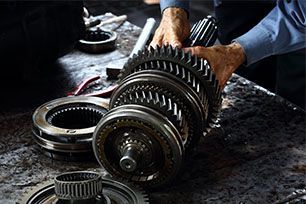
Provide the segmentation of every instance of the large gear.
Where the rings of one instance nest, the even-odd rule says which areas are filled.
[[[221,89],[207,61],[170,46],[164,46],[155,48],[145,49],[141,51],[126,63],[119,77],[119,83],[110,100],[110,110],[98,124],[94,133],[93,144],[95,155],[100,164],[110,173],[117,177],[129,180],[146,188],[155,188],[171,183],[179,172],[186,154],[195,147],[201,136],[205,135],[216,121],[221,103]],[[207,24],[207,33],[202,30],[200,35],[212,40],[216,32],[212,19],[208,19],[199,23],[193,30],[197,30]],[[197,35],[193,35],[191,42],[197,44],[199,40],[205,44],[212,43]]]
[[[211,69],[206,59],[199,58],[196,56],[192,56],[190,52],[186,53],[184,51],[177,48],[173,48],[172,46],[162,46],[161,48],[157,47],[156,49],[151,48],[149,49],[145,49],[141,51],[126,63],[120,75],[119,76],[119,80],[122,81],[131,74],[137,72],[144,70],[160,70],[169,73],[178,78],[182,80],[196,92],[202,101],[205,101],[205,97],[207,96],[209,104],[208,113],[208,123],[209,127],[213,126],[217,118],[220,107],[221,101],[221,89],[215,76],[211,70]]]

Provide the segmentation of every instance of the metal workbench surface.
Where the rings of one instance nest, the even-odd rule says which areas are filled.
[[[292,198],[295,192],[305,193],[306,187],[305,112],[295,107],[281,98],[234,74],[224,91],[222,108],[220,116],[220,128],[213,129],[208,137],[202,139],[197,148],[188,159],[184,171],[174,186],[154,192],[149,192],[152,203],[256,203],[272,203]],[[103,168],[95,161],[87,162],[65,162],[53,160],[43,155],[36,149],[32,138],[31,127],[32,123],[31,117],[34,110],[43,103],[56,98],[65,96],[68,91],[82,80],[94,74],[100,74],[105,75],[105,67],[110,61],[115,60],[128,56],[140,33],[140,29],[127,22],[117,30],[119,36],[117,49],[110,53],[95,55],[86,54],[76,50],[61,58],[54,64],[42,68],[31,76],[30,80],[18,84],[20,88],[17,94],[12,87],[1,101],[0,118],[0,203],[14,203],[17,198],[30,187],[50,179],[62,172],[76,170],[92,170],[104,172]]]

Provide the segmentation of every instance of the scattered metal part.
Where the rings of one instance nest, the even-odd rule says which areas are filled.
[[[115,180],[108,176],[102,177],[98,173],[92,172],[70,172],[57,176],[57,181],[59,177],[65,181],[60,181],[60,184],[55,181],[49,181],[32,188],[23,195],[17,202],[19,204],[32,204],[67,203],[76,203],[83,204],[87,203],[98,204],[149,204],[149,199],[147,194],[143,191],[138,188],[129,184],[120,182]],[[68,193],[64,186],[72,189],[71,187],[72,185],[74,190]],[[66,191],[65,195],[63,200],[62,193]],[[92,193],[92,189],[96,189],[97,192]],[[62,183],[69,184],[61,186]],[[86,185],[85,183],[89,184],[91,185]],[[57,189],[61,192],[60,194]]]
[[[286,197],[284,199],[276,201],[276,202],[273,203],[275,204],[296,204],[300,203],[301,204],[306,203],[306,189],[299,189],[297,190],[296,190]]]
[[[105,97],[110,97],[114,90],[116,89],[117,85],[118,84],[111,85],[108,87],[101,90],[88,93],[83,93],[85,90],[89,88],[90,84],[94,83],[95,82],[101,78],[100,76],[95,76],[91,77],[88,77],[90,78],[86,79],[76,87],[75,87],[73,91],[68,93],[67,96],[77,96],[79,95],[88,96]]]
[[[129,56],[130,58],[137,54],[138,52],[144,48],[149,38],[152,33],[156,22],[154,18],[148,18],[139,37],[132,51]]]
[[[100,22],[101,23],[97,25],[97,27],[101,27],[107,24],[116,23],[120,23],[120,24],[126,21],[127,19],[127,15],[122,15],[120,16],[115,16],[107,19]]]
[[[156,22],[154,18],[148,18],[136,43],[132,51],[129,56],[130,57],[120,59],[119,61],[109,63],[107,66],[106,70],[107,76],[111,79],[117,79],[118,76],[125,63],[131,58],[144,48],[153,31],[153,29],[155,25]]]
[[[115,49],[115,43],[117,38],[117,34],[116,32],[103,30],[99,28],[94,29],[96,30],[89,29],[91,30],[86,30],[85,34],[84,39],[79,40],[78,47],[81,51],[95,54],[97,53],[101,53],[113,50]]]
[[[215,124],[221,104],[221,89],[207,61],[196,57],[179,49],[168,46],[160,47],[141,50],[127,62],[119,76],[119,85],[112,95],[110,103],[110,110],[98,124],[94,133],[93,142],[94,152],[98,161],[108,172],[117,177],[127,179],[145,188],[157,188],[171,183],[180,171],[185,156],[197,143],[200,137],[209,131]],[[217,29],[209,23],[201,23],[193,29],[210,39],[216,34],[211,29]],[[203,41],[202,37],[194,36],[192,43]],[[207,43],[212,43],[208,39]]]
[[[83,18],[85,23],[86,29],[94,28],[101,28],[105,25],[113,23],[119,23],[119,26],[127,20],[127,15],[115,16],[110,17],[106,19],[103,19],[99,17],[90,16],[90,15],[88,11],[84,6],[83,9]]]
[[[84,52],[96,54],[110,51],[114,50],[116,47],[117,33],[113,30],[109,30],[103,29],[103,26],[107,24],[115,23],[119,23],[119,24],[116,28],[116,29],[126,21],[127,17],[126,15],[122,15],[120,16],[116,16],[109,18],[105,20],[101,20],[100,18],[89,16],[91,17],[84,18],[85,25],[86,27],[86,31],[83,39],[79,40],[78,44],[77,45],[78,49]],[[84,15],[88,14],[88,10],[86,14],[84,7]]]
[[[74,97],[66,97],[53,100],[42,105],[36,109],[33,115],[33,126],[32,130],[35,141],[45,154],[55,159],[73,160],[77,160],[83,157],[88,158],[88,154],[92,154],[92,135],[97,124],[102,117],[108,110],[108,100],[95,97],[76,96]]]

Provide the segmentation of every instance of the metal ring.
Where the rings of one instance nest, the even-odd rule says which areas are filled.
[[[113,50],[115,49],[115,42],[117,38],[117,33],[112,31],[108,31],[99,29],[94,30],[88,29],[85,33],[84,39],[79,40],[78,47],[80,51],[91,53],[101,53]]]
[[[77,171],[75,172],[70,172],[66,173],[56,176],[54,180],[55,188],[55,192],[56,196],[60,199],[69,200],[81,200],[94,198],[102,192],[102,176],[99,174],[94,172],[84,171]]]
[[[108,110],[108,100],[96,97],[77,96],[73,97],[66,97],[53,100],[42,105],[35,110],[32,118],[33,122],[33,126],[32,131],[36,142],[44,151],[68,155],[92,152],[92,147],[91,145],[93,132],[98,122]]]
[[[76,203],[80,204],[85,203],[99,204],[103,203],[107,204],[114,203],[139,204],[149,204],[149,200],[148,195],[143,190],[129,184],[120,182],[114,179],[109,176],[105,176],[101,179],[102,185],[102,192],[94,199],[89,200],[91,201],[85,200],[80,200]],[[59,199],[55,193],[55,183],[53,179],[52,181],[48,181],[26,191],[17,201],[18,204],[41,204],[54,203],[58,203]]]

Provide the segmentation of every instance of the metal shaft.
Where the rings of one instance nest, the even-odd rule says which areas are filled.
[[[124,152],[124,154],[122,158],[120,160],[120,165],[123,170],[129,172],[135,171],[137,167],[138,163],[137,163],[140,157],[140,153],[136,147],[128,147]]]
[[[133,49],[129,56],[130,59],[134,54],[137,54],[139,50],[143,49],[147,42],[153,30],[154,26],[156,22],[154,18],[148,18],[144,27]]]

